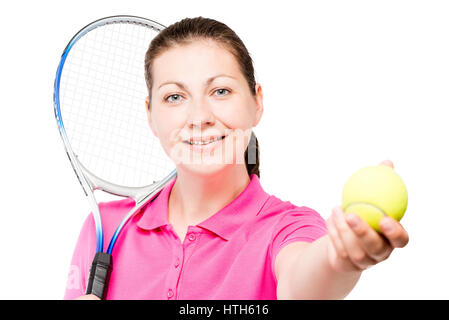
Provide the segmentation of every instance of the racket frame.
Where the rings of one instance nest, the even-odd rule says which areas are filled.
[[[122,23],[140,24],[159,32],[166,27],[154,21],[141,17],[125,15],[118,15],[99,19],[85,26],[73,36],[64,50],[59,64],[57,70],[54,85],[54,92],[53,97],[55,117],[57,122],[57,126],[63,142],[67,156],[89,202],[95,222],[97,239],[96,252],[103,252],[103,235],[101,217],[99,207],[94,194],[94,190],[100,190],[118,196],[132,198],[135,202],[135,207],[125,216],[116,230],[108,246],[107,253],[111,254],[115,243],[121,231],[129,218],[153,198],[163,186],[176,177],[176,169],[163,179],[147,186],[139,187],[129,187],[117,185],[104,180],[95,175],[82,165],[78,159],[71,146],[65,129],[61,113],[59,91],[61,78],[65,62],[72,48],[77,41],[86,34],[98,27],[109,24]]]

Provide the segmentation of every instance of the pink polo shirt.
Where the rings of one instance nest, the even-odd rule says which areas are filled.
[[[299,241],[311,242],[321,237],[327,233],[325,222],[317,212],[307,207],[299,207],[268,194],[262,189],[259,179],[256,175],[251,175],[251,181],[242,193],[230,203],[210,217],[197,225],[189,226],[183,244],[173,230],[172,225],[168,223],[168,199],[175,180],[162,189],[157,197],[128,222],[117,241],[113,253],[113,269],[111,274],[107,299],[192,299],[219,300],[258,299],[272,300],[276,299],[276,279],[274,273],[275,258],[281,248],[292,242]],[[84,294],[91,264],[95,251],[95,224],[91,213],[83,225],[73,256],[64,299],[73,299]],[[127,199],[99,204],[102,216],[105,242],[107,245],[120,221],[133,206],[133,200]]]

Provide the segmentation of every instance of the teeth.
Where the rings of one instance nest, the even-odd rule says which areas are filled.
[[[205,145],[222,139],[222,137],[216,137],[216,138],[205,141],[196,140],[194,141],[187,141],[189,144],[194,145]]]

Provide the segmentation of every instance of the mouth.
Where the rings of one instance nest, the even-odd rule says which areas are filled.
[[[214,136],[212,137],[207,137],[191,138],[187,140],[183,140],[183,143],[185,143],[189,145],[197,145],[199,146],[206,145],[219,141],[223,140],[227,137],[225,136]]]

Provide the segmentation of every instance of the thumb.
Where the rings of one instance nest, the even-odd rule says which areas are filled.
[[[391,167],[393,169],[394,169],[394,165],[392,161],[390,160],[385,160],[381,162],[380,165],[385,165]]]

